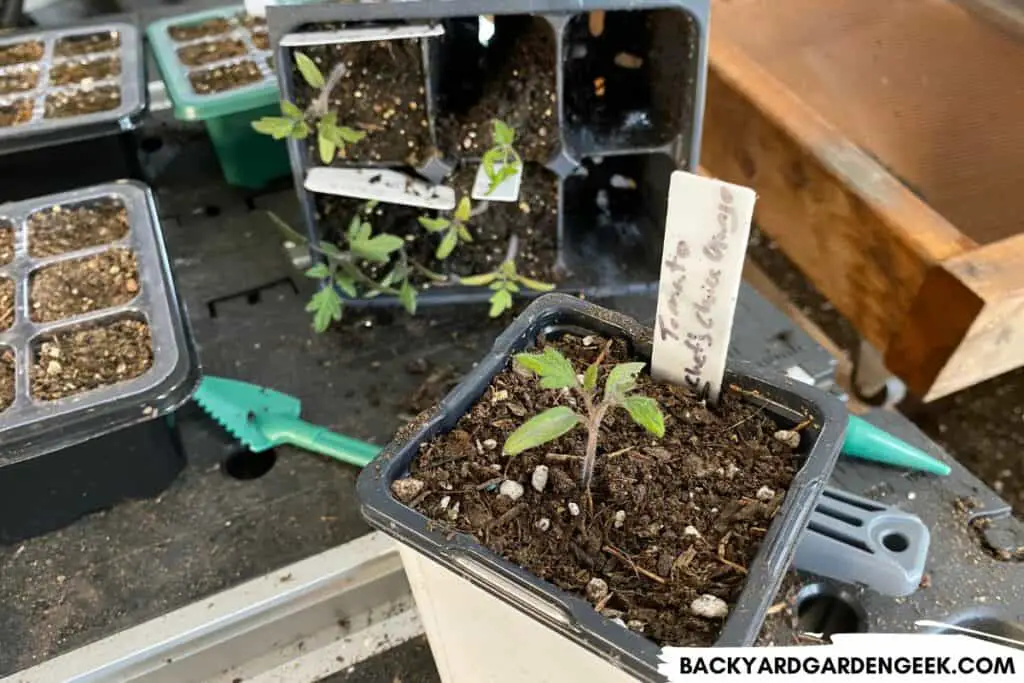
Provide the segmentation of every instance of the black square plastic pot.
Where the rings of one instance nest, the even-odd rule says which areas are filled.
[[[335,26],[441,24],[445,35],[420,40],[431,145],[412,168],[400,158],[351,165],[380,166],[416,173],[433,182],[447,182],[458,168],[475,169],[491,130],[471,130],[472,135],[453,135],[451,121],[460,121],[494,89],[495,79],[509,78],[522,58],[524,67],[550,76],[554,99],[548,110],[538,105],[525,128],[548,136],[546,143],[516,144],[527,163],[550,171],[558,186],[558,214],[550,229],[558,251],[551,266],[560,290],[594,297],[639,294],[656,289],[665,225],[665,204],[672,171],[697,169],[705,89],[709,4],[706,0],[597,0],[582,7],[571,0],[499,3],[492,0],[425,0],[413,2],[363,3],[271,6],[267,9],[282,97],[294,100],[293,50],[279,46],[283,35]],[[319,222],[316,200],[302,185],[311,162],[309,141],[288,140],[295,185],[314,259],[320,259],[316,246],[328,236]],[[487,288],[427,287],[419,296],[420,305],[485,302],[492,294]],[[494,34],[484,46],[476,32],[482,15],[493,17]],[[606,12],[601,38],[593,37],[588,18],[597,11]],[[367,306],[396,306],[397,297],[384,296],[350,302]],[[508,103],[521,93],[511,86],[498,99]],[[529,59],[516,51],[518,41],[529,42]]]
[[[484,547],[469,535],[451,532],[394,498],[391,483],[408,475],[410,465],[420,452],[420,446],[454,427],[483,395],[494,377],[507,367],[512,355],[531,347],[540,336],[565,332],[616,337],[626,340],[638,359],[649,360],[652,348],[651,331],[630,318],[564,294],[548,294],[534,301],[498,338],[492,350],[460,384],[435,407],[402,431],[359,476],[357,488],[364,515],[369,523],[420,554],[536,620],[538,628],[547,627],[644,681],[664,680],[657,674],[659,648],[652,642],[598,614],[589,603],[533,576]],[[781,426],[790,427],[811,418],[799,450],[804,459],[754,559],[739,599],[731,610],[715,645],[721,647],[751,646],[759,635],[766,613],[781,584],[815,504],[836,463],[846,428],[846,410],[837,400],[816,389],[784,377],[762,375],[746,364],[732,363],[727,371],[726,384],[757,392],[760,398],[745,397],[762,408]]]

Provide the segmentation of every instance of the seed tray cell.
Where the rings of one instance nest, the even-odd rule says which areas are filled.
[[[140,34],[133,25],[119,22],[19,34],[0,39],[0,150],[7,152],[133,129],[146,104]]]
[[[0,332],[0,350],[9,349],[14,356],[13,400],[0,416],[0,442],[42,448],[95,436],[172,410],[192,392],[198,371],[191,340],[174,287],[150,190],[135,182],[121,182],[5,205],[2,212],[13,233],[13,258],[0,268],[0,278],[14,283],[10,326]],[[0,457],[0,466],[22,455],[14,445]],[[39,278],[49,278],[48,298],[40,299]],[[120,362],[96,364],[103,357]],[[76,228],[86,230],[86,235],[75,235]]]

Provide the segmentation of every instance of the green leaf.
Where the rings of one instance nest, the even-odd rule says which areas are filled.
[[[282,113],[288,118],[294,121],[298,121],[303,120],[304,117],[302,111],[294,104],[286,100],[282,100],[280,104]]]
[[[252,122],[251,125],[254,130],[259,133],[272,136],[276,140],[283,139],[293,135],[297,127],[296,122],[288,118],[276,117],[262,117],[262,118]]]
[[[473,239],[471,234],[464,224],[457,224],[457,229],[458,235],[460,240],[466,243],[472,243]]]
[[[493,120],[493,137],[495,145],[504,145],[509,146],[513,144],[515,137],[515,133],[513,129],[503,122],[499,120]]]
[[[340,290],[347,296],[351,298],[355,298],[359,295],[353,279],[347,276],[341,275],[337,275],[335,278],[335,283]]]
[[[488,273],[458,278],[460,283],[469,286],[483,286],[492,283],[497,277],[497,273]]]
[[[509,281],[505,281],[502,288],[509,292],[514,293],[518,293],[520,290],[519,286],[513,282]]]
[[[457,245],[458,241],[458,234],[456,230],[449,230],[444,236],[436,251],[435,256],[439,260],[444,260],[451,254]]]
[[[324,77],[320,70],[313,61],[308,56],[301,52],[296,52],[294,56],[296,65],[300,73],[309,86],[316,89],[324,88],[325,83]]]
[[[604,392],[604,398],[620,404],[627,393],[635,388],[637,376],[647,364],[638,362],[636,363],[625,363],[619,364],[612,368],[606,381]]]
[[[360,221],[354,234],[354,241],[364,242],[370,239],[372,232],[372,227],[370,223],[366,221]]]
[[[528,450],[552,441],[569,432],[581,422],[580,416],[566,406],[555,406],[535,416],[520,426],[507,438],[503,447],[503,453],[510,456],[514,456]]]
[[[469,198],[464,196],[459,202],[455,210],[454,216],[457,221],[464,223],[469,220],[471,213],[471,202]]]
[[[599,365],[597,362],[588,366],[588,367],[584,374],[583,388],[588,391],[594,390],[597,384]]]
[[[546,292],[554,289],[555,285],[542,282],[534,279],[519,275],[517,275],[516,280],[521,284],[533,291]]]
[[[420,225],[430,232],[439,232],[448,228],[450,224],[449,220],[443,217],[433,218],[425,216],[420,216],[418,219]]]
[[[367,134],[363,131],[358,131],[348,127],[343,126],[337,128],[337,136],[343,141],[350,144],[358,142],[364,139]]]
[[[515,176],[518,172],[518,164],[505,164],[498,169],[489,177],[491,182],[486,194],[491,194],[504,182],[508,179]]]
[[[626,409],[633,420],[658,438],[664,437],[665,430],[664,417],[657,402],[651,398],[643,396],[628,396],[622,402],[622,407]]]
[[[388,234],[380,234],[373,238],[354,241],[351,245],[353,251],[357,253],[359,257],[372,262],[387,263],[389,259],[390,254],[404,247],[404,239]]]
[[[320,263],[310,268],[303,274],[307,277],[317,279],[322,279],[330,276],[330,268],[325,264]]]
[[[491,305],[489,315],[492,318],[496,318],[511,308],[513,303],[511,295],[506,290],[498,290],[491,296],[490,301]]]
[[[318,135],[318,144],[320,157],[323,164],[328,165],[333,162],[337,154],[337,147],[334,141],[325,130],[321,128]]]
[[[492,148],[485,153],[482,158],[482,164],[485,170],[485,174],[492,180],[495,176],[495,168],[497,164],[502,162],[503,156],[501,150]]]
[[[295,127],[290,136],[299,140],[303,140],[310,134],[311,130],[310,126],[305,121],[301,121],[295,124]]]
[[[402,285],[399,292],[399,300],[407,312],[411,315],[415,315],[417,306],[417,293],[415,288],[406,280]]]
[[[342,313],[342,299],[332,287],[325,287],[314,294],[306,309],[314,314],[313,328],[317,333],[321,333],[327,329],[332,321],[340,321]]]
[[[570,361],[554,348],[549,346],[540,353],[520,353],[515,356],[515,360],[518,365],[538,375],[541,379],[541,387],[547,389],[556,389],[578,387],[578,382],[576,373]]]
[[[337,125],[337,112],[332,111],[323,115],[320,120],[319,123],[320,126],[325,126],[333,130]]]

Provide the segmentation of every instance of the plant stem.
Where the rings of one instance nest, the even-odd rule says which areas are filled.
[[[347,71],[344,62],[339,62],[331,71],[323,87],[317,97],[310,105],[309,111],[318,119],[328,113],[329,101],[330,94]]]
[[[515,233],[510,237],[504,262],[514,262],[518,254],[519,240],[517,235]]]
[[[488,210],[490,205],[489,201],[480,201],[470,212],[470,217],[476,217],[483,214]]]
[[[585,454],[582,465],[581,480],[585,490],[589,493],[595,467],[597,447],[600,426],[609,404],[602,402],[591,415],[587,422],[587,429],[588,433]]]

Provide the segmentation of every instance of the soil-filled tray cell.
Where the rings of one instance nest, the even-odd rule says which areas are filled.
[[[190,83],[197,94],[209,94],[222,92],[246,86],[261,81],[263,77],[262,73],[254,61],[247,60],[238,63],[220,66],[200,71],[194,71],[189,74]]]
[[[119,86],[112,85],[49,94],[46,98],[44,108],[44,118],[50,119],[74,117],[116,109],[121,103],[121,90]]]
[[[790,447],[773,438],[780,426],[762,409],[727,391],[714,411],[686,387],[655,382],[645,373],[638,376],[635,394],[656,400],[664,416],[665,436],[655,439],[620,409],[603,414],[593,483],[589,497],[580,482],[580,457],[586,450],[587,430],[579,429],[508,459],[500,447],[517,427],[545,410],[559,406],[577,406],[566,392],[539,389],[537,378],[510,366],[494,378],[484,394],[451,431],[427,443],[410,467],[410,475],[425,484],[413,507],[425,515],[467,533],[493,551],[536,576],[592,602],[608,618],[618,618],[659,645],[710,647],[718,638],[723,621],[695,615],[690,605],[701,595],[713,595],[733,606],[740,597],[750,567],[802,461]],[[636,361],[625,341],[567,335],[539,343],[538,347],[555,346],[581,375],[592,363],[599,363],[598,386],[602,387],[614,364]],[[528,483],[518,503],[483,484],[496,478]],[[540,493],[528,484],[540,465],[548,467],[547,488]],[[606,583],[606,591],[588,596],[588,582],[597,575]],[[505,523],[511,513],[516,522]]]
[[[116,57],[104,57],[85,61],[75,61],[59,63],[51,67],[49,73],[50,83],[59,86],[71,85],[81,83],[87,79],[100,80],[120,75],[121,71],[121,60]]]
[[[15,317],[15,288],[13,280],[5,277],[0,277],[0,332],[4,332],[13,325]]]
[[[29,295],[29,307],[33,321],[42,323],[56,321],[91,312],[126,304],[138,295],[140,287],[136,258],[132,252],[121,248],[86,258],[63,261],[40,269],[31,276]]]
[[[20,125],[32,120],[33,102],[29,99],[20,99],[7,104],[0,105],[0,128]]]
[[[544,18],[525,16],[497,16],[492,19],[477,17],[444,21],[445,35],[431,44],[434,73],[438,142],[445,155],[461,158],[479,158],[491,145],[492,120],[499,119],[517,130],[516,147],[525,160],[543,163],[550,159],[559,143],[557,91],[557,56],[556,37],[553,27]]]
[[[565,137],[570,148],[579,155],[608,151],[655,147],[668,143],[680,135],[688,136],[690,115],[694,104],[691,100],[692,83],[697,76],[695,67],[698,49],[697,27],[690,17],[682,11],[665,9],[650,11],[618,11],[603,13],[604,19],[595,21],[591,14],[576,15],[566,26],[564,46]]]
[[[4,67],[19,64],[37,62],[42,58],[45,48],[43,41],[27,41],[21,43],[11,44],[0,46],[0,67]]]
[[[39,79],[39,72],[38,67],[30,66],[0,74],[0,95],[25,92],[33,90],[37,86]]]
[[[31,392],[34,400],[51,401],[79,394],[102,387],[118,384],[142,376],[153,364],[153,350],[150,330],[145,322],[133,318],[100,324],[92,325],[44,335],[35,342],[33,350],[33,364],[31,368]]]
[[[13,227],[9,221],[0,218],[0,266],[6,265],[12,261],[14,257],[15,247],[15,237]]]
[[[230,19],[219,17],[193,24],[172,26],[168,28],[168,33],[175,42],[184,42],[226,34],[233,28]]]
[[[253,31],[250,35],[252,41],[255,47],[260,50],[269,50],[271,47],[269,33],[265,31]]]
[[[676,165],[668,155],[655,155],[616,156],[585,160],[577,173],[566,179],[563,191],[563,250],[568,270],[576,277],[582,277],[585,281],[610,284],[623,277],[638,282],[656,282],[659,276],[669,182]]]
[[[8,348],[0,346],[0,412],[4,411],[14,402],[15,394],[15,356],[13,351]]]
[[[327,80],[340,62],[344,71],[337,79],[328,99],[328,111],[337,112],[338,124],[367,133],[362,141],[348,146],[345,157],[348,162],[376,162],[399,163],[417,166],[426,160],[433,143],[428,116],[421,40],[395,40],[309,47],[299,50],[310,57]],[[304,111],[320,92],[307,84],[296,68],[293,77],[296,104]],[[315,136],[310,136],[309,150],[310,158],[320,165]],[[317,26],[321,30],[331,30],[332,26]]]
[[[240,24],[251,31],[261,31],[266,32],[268,28],[267,20],[262,17],[253,16],[246,13],[237,14],[237,19]]]
[[[118,32],[105,31],[91,34],[68,36],[58,40],[54,47],[54,54],[58,57],[71,57],[112,51],[121,46],[121,38]]]
[[[114,198],[104,198],[78,205],[50,207],[31,214],[28,220],[28,246],[30,256],[37,258],[69,253],[114,242],[125,237],[129,232],[128,212],[123,202]]]
[[[248,52],[248,47],[241,39],[223,39],[225,40],[210,41],[186,46],[178,49],[177,54],[180,61],[187,66],[200,66],[243,56]]]

